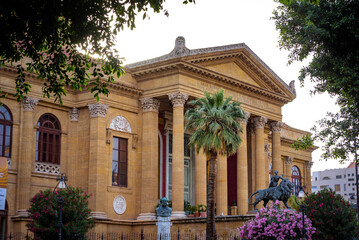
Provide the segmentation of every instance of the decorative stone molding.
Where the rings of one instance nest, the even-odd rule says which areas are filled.
[[[296,80],[292,80],[289,84],[289,90],[296,96],[295,81]]]
[[[280,133],[282,128],[284,124],[281,122],[271,122],[270,124],[272,132],[275,133]]]
[[[159,111],[160,101],[154,98],[142,98],[144,99],[140,99],[142,106],[143,112],[157,112]]]
[[[183,93],[179,92],[176,92],[168,94],[169,98],[171,101],[173,105],[173,107],[183,107],[185,103],[188,99],[188,96],[190,95]]]
[[[106,116],[107,111],[109,106],[107,105],[102,104],[98,103],[94,103],[96,104],[88,104],[88,106],[90,113],[90,117],[93,118],[97,117],[101,117],[105,118]]]
[[[181,36],[180,36],[176,38],[175,43],[175,47],[171,53],[168,55],[171,57],[178,57],[182,56],[187,55],[191,52],[190,51],[185,45],[185,38]]]
[[[245,119],[241,119],[240,122],[243,124],[247,124],[250,117],[251,113],[247,112],[243,112],[245,113]]]
[[[293,157],[286,156],[284,159],[286,165],[292,165],[292,163],[294,159]]]
[[[78,121],[80,110],[75,107],[73,107],[70,111],[70,121]]]
[[[256,117],[255,116],[254,121],[255,128],[264,128],[264,127],[267,122],[267,118],[263,117]]]
[[[305,166],[307,170],[310,170],[313,165],[313,162],[305,162]]]
[[[112,121],[111,120],[110,129],[111,129],[120,131],[125,132],[131,133],[131,128],[130,124],[126,118],[120,115],[115,117],[114,117]]]
[[[33,111],[35,107],[38,103],[39,99],[31,97],[27,97],[22,101],[23,105],[24,111]]]
[[[265,153],[270,153],[270,144],[266,143],[264,145],[264,149]]]
[[[126,210],[126,201],[124,197],[120,195],[119,195],[115,197],[113,201],[113,208],[116,213],[120,215],[121,214],[123,214]]]
[[[35,162],[35,172],[43,173],[54,174],[60,174],[60,165],[56,164],[45,163],[41,162]]]
[[[134,134],[136,135],[132,135],[132,148],[135,149],[137,148],[138,136],[139,135]]]
[[[107,127],[106,136],[106,143],[109,144],[111,143],[112,135],[112,129],[108,128]]]

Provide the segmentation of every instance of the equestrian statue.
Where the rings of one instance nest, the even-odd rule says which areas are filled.
[[[286,208],[291,209],[291,208],[287,203],[289,198],[290,198],[293,187],[293,183],[288,180],[290,179],[280,177],[281,181],[277,187],[277,184],[279,180],[278,177],[279,177],[276,173],[276,177],[271,179],[271,183],[269,184],[269,188],[258,190],[251,195],[248,200],[248,204],[250,204],[250,200],[253,195],[257,194],[255,200],[253,204],[254,208],[254,210],[259,210],[255,207],[260,201],[264,202],[263,206],[266,207],[270,199],[274,202],[277,200],[282,201],[286,207]]]

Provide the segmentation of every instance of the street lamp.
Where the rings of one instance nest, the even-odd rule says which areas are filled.
[[[300,210],[302,213],[302,239],[305,239],[306,230],[305,227],[305,221],[304,217],[305,205],[304,206],[303,201],[300,203],[299,204],[297,200],[295,197],[295,202],[299,205],[300,209]],[[305,197],[306,193],[304,191],[302,186],[300,184],[299,191],[297,194],[297,198],[298,196],[301,200]]]
[[[62,209],[64,201],[64,198],[60,195],[58,198],[58,204],[60,208],[59,211],[59,221],[58,225],[59,229],[59,240],[62,240]],[[57,189],[61,189],[68,188],[66,183],[67,179],[67,175],[66,177],[62,172],[61,175],[56,179],[58,182],[54,189],[54,193],[56,190]]]

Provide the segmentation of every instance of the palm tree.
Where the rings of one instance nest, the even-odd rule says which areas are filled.
[[[232,97],[225,98],[222,89],[212,94],[206,92],[204,93],[205,97],[188,102],[194,107],[187,110],[185,114],[186,121],[186,130],[194,130],[189,143],[191,147],[196,149],[197,153],[202,149],[205,154],[210,157],[210,166],[207,187],[207,215],[206,238],[208,240],[212,240],[216,239],[215,223],[214,216],[214,192],[216,175],[217,155],[231,155],[236,152],[241,142],[238,132],[242,131],[240,120],[245,118],[245,113],[240,107],[240,103],[236,101],[232,101]]]

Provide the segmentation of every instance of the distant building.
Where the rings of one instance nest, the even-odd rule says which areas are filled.
[[[350,163],[347,168],[331,169],[322,171],[312,172],[312,192],[315,193],[325,188],[330,188],[334,190],[338,194],[344,197],[344,199],[349,201],[352,203],[356,203],[355,177],[355,163]]]

